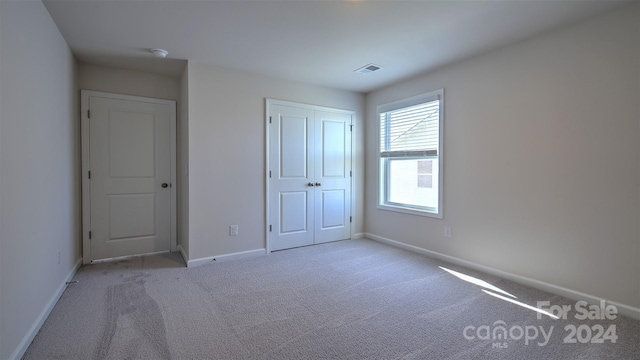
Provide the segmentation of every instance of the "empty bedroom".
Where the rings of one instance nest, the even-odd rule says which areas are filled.
[[[623,0],[381,1],[0,0],[0,359],[640,359],[640,2]]]

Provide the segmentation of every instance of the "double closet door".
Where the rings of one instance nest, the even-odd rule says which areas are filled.
[[[351,129],[353,113],[347,111],[310,107],[300,104],[272,101],[267,104],[269,120],[268,127],[268,211],[269,217],[268,232],[269,250],[273,251],[339,240],[349,239],[351,231]]]

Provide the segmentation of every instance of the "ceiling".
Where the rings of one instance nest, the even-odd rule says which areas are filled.
[[[186,60],[325,86],[365,93],[450,63],[531,37],[549,30],[570,24],[632,1],[542,0],[482,1],[202,1],[179,0],[163,1],[140,0],[43,0],[45,5],[78,61],[87,63],[180,76]],[[365,75],[352,72],[371,62],[384,69]],[[166,59],[153,58],[151,48],[164,48],[170,53]]]

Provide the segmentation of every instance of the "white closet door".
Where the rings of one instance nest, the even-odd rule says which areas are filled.
[[[351,115],[316,111],[315,116],[315,198],[315,243],[320,243],[346,239],[350,239],[351,187],[351,136],[350,131]]]
[[[88,120],[89,126],[90,212],[90,250],[91,260],[171,250],[171,166],[170,105],[91,96],[89,100],[90,116]]]
[[[271,250],[278,250],[314,244],[314,239],[314,187],[312,183],[315,172],[313,150],[314,113],[310,110],[279,106],[271,106],[270,111],[271,120],[270,129],[270,166],[271,172],[269,197],[271,226]]]
[[[270,220],[269,247],[272,251],[350,238],[351,188],[351,115],[337,112],[320,111],[309,108],[280,105],[270,105],[269,110],[269,161],[268,168],[270,172],[269,185],[269,216]]]

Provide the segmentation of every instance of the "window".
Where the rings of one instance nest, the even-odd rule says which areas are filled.
[[[443,89],[437,91],[379,106],[378,110],[380,125],[380,185],[379,208],[428,216],[442,218],[442,159]]]

